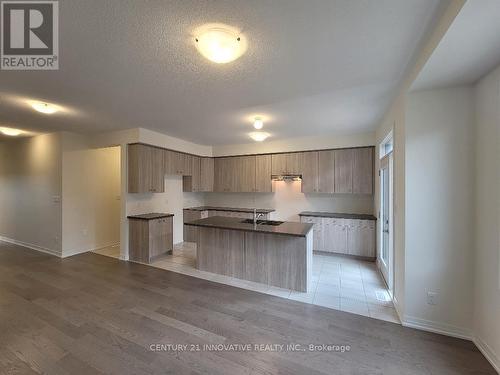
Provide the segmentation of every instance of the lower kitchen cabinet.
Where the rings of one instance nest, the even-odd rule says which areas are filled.
[[[313,250],[341,254],[346,254],[366,258],[376,258],[376,234],[375,230],[376,226],[374,220],[345,219],[305,216],[301,216],[301,223],[313,223]]]
[[[129,216],[129,260],[145,263],[149,263],[160,256],[165,254],[172,253],[173,249],[173,215],[170,216],[156,217],[150,214],[145,215]]]

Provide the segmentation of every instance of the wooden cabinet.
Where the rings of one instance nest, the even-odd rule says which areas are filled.
[[[272,175],[286,175],[299,174],[301,173],[300,162],[300,153],[297,152],[293,153],[272,154]]]
[[[192,160],[193,156],[191,155],[175,151],[167,150],[163,150],[163,158],[164,166],[166,174],[175,175],[192,175]]]
[[[348,254],[363,257],[372,258],[376,256],[375,251],[375,222],[364,220],[351,220],[348,224]]]
[[[318,165],[318,152],[304,152],[298,153],[299,163],[299,171],[302,176],[301,191],[304,193],[317,193],[318,191],[319,174]]]
[[[231,161],[231,174],[234,176],[232,180],[232,184],[230,188],[232,192],[254,192],[256,184],[256,156],[239,156],[237,157],[233,157]]]
[[[355,194],[373,194],[374,166],[374,152],[373,148],[359,148],[353,150],[353,183],[352,192]]]
[[[149,263],[160,256],[172,252],[173,248],[173,216],[148,220],[129,218],[129,256],[130,260],[145,263]]]
[[[301,216],[301,222],[313,224],[313,250],[343,254],[347,254],[359,257],[374,259],[376,256],[376,237],[375,233],[376,223],[374,220],[343,219],[333,218],[326,218],[307,216]]]
[[[222,157],[220,158],[216,158],[214,162],[214,191],[219,192],[232,192],[235,185],[235,174],[232,157]]]
[[[334,192],[336,193],[347,194],[352,193],[354,154],[353,149],[343,149],[341,150],[335,150],[335,170],[334,183],[335,187]]]
[[[128,155],[128,193],[157,193],[164,192],[164,177],[163,150],[155,147],[139,144],[130,144],[128,147],[127,157]]]
[[[318,151],[318,192],[323,193],[335,193],[335,151],[331,150],[325,151]]]
[[[184,225],[183,228],[183,242],[196,242],[197,238],[197,227]],[[201,219],[203,211],[193,210],[189,210],[183,209],[183,223],[185,223],[199,219]]]
[[[254,158],[256,158],[255,171],[255,192],[272,192],[272,182],[271,178],[272,172],[272,159],[271,155],[258,155]]]
[[[200,172],[201,174],[200,167],[200,158],[196,156],[192,156],[188,160],[191,164],[190,171],[191,169],[191,175],[187,176],[183,176],[183,192],[196,192],[200,191],[201,187]]]
[[[209,157],[201,157],[200,160],[200,191],[205,192],[210,192],[214,191],[214,159]]]

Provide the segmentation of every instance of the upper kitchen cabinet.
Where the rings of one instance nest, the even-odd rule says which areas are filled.
[[[163,150],[155,147],[141,144],[128,144],[128,193],[157,193],[164,192],[164,178],[165,172],[163,158]]]
[[[163,150],[164,166],[166,174],[181,175],[187,176],[192,175],[192,170],[193,156],[188,154],[183,153],[169,150]]]
[[[318,151],[318,192],[323,193],[330,193],[330,194],[335,192],[335,151],[331,150],[324,151]]]
[[[258,155],[254,157],[256,161],[255,166],[255,192],[272,192],[272,183],[271,179],[272,169],[272,159],[271,155]]]
[[[219,192],[230,192],[234,191],[235,185],[235,178],[236,172],[233,161],[235,159],[231,157],[221,157],[219,158],[215,158],[214,163],[214,191]]]
[[[234,176],[233,180],[233,184],[231,191],[238,192],[254,192],[256,184],[256,156],[239,156],[232,158],[231,165],[233,172]]]
[[[205,192],[210,192],[214,191],[214,159],[210,157],[201,157],[200,160],[200,191]]]
[[[191,163],[190,172],[191,170],[191,175],[183,176],[183,192],[197,192],[201,191],[201,184],[200,157],[195,156],[191,156],[189,160]]]
[[[335,159],[334,192],[337,193],[349,194],[353,192],[353,175],[354,157],[354,153],[353,149],[343,149],[339,150],[336,150],[334,155]]]
[[[298,170],[302,176],[301,191],[304,193],[317,193],[318,191],[319,174],[318,165],[318,152],[314,151],[312,152],[305,152],[297,153],[299,166]]]
[[[300,168],[300,153],[295,152],[295,153],[272,154],[272,175],[288,175],[299,174],[301,173]]]
[[[355,194],[373,194],[374,166],[374,149],[370,147],[371,148],[361,148],[353,150],[354,159],[353,164],[353,185],[352,192]]]

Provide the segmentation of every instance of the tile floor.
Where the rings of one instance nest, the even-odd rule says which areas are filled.
[[[186,242],[174,246],[173,255],[168,255],[150,264],[152,266],[192,276],[281,297],[317,305],[383,320],[400,323],[396,313],[385,283],[374,263],[328,254],[313,254],[313,283],[312,290],[307,293],[298,292],[202,271],[195,269],[196,249],[196,244]],[[111,247],[94,252],[108,256],[119,257],[119,247]]]

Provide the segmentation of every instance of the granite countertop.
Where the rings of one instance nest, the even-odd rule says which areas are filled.
[[[237,230],[255,232],[305,237],[312,229],[314,224],[294,222],[284,222],[280,225],[276,226],[259,224],[255,226],[252,224],[242,223],[242,219],[226,217],[215,216],[207,218],[196,220],[186,223],[184,225],[224,229]]]
[[[378,220],[375,216],[367,214],[356,214],[344,213],[322,212],[317,212],[306,211],[299,213],[299,216],[324,217],[327,218],[352,219],[365,220]]]
[[[147,214],[130,215],[126,218],[133,219],[152,220],[163,218],[170,217],[174,216],[174,214],[168,213],[145,213]]]
[[[249,212],[251,213],[255,210],[252,208],[240,208],[228,207],[206,206],[200,206],[198,207],[184,208],[185,210],[204,211],[223,211],[244,212]],[[268,213],[276,211],[273,209],[267,209],[257,208],[257,213]]]

